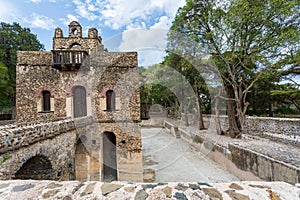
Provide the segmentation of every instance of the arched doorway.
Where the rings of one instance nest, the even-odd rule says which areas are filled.
[[[73,108],[74,118],[79,117],[86,116],[87,114],[86,97],[86,91],[84,87],[82,86],[75,86],[72,91],[73,93]]]
[[[48,159],[48,158],[42,155],[38,155],[31,158],[25,163],[22,166],[17,172],[15,175],[15,179],[26,179],[45,180],[54,180],[54,171],[52,167],[51,163]]]
[[[107,181],[108,182],[112,181],[117,180],[117,168],[116,149],[116,137],[114,133],[112,132],[104,132],[103,135],[103,181]]]
[[[87,150],[81,140],[80,138],[77,142],[76,146],[75,155],[75,174],[76,180],[81,181],[87,181],[88,177],[88,154]],[[84,141],[84,138],[83,139]]]

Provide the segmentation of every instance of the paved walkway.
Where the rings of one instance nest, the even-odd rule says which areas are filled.
[[[226,146],[227,147],[229,143],[232,143],[246,148],[267,156],[272,158],[294,166],[300,168],[300,148],[296,146],[289,144],[274,141],[266,138],[262,138],[258,136],[254,136],[245,134],[243,135],[243,139],[233,139],[228,136],[218,135],[209,133],[207,130],[199,130],[194,126],[185,126],[181,123],[177,121],[168,119],[171,123],[175,124],[179,124],[183,129],[203,136],[222,146]]]
[[[161,128],[144,128],[142,131],[142,140],[144,163],[144,168],[149,170],[155,171],[155,182],[179,182],[183,181],[187,182],[191,182],[195,181],[199,182],[224,182],[237,181],[239,179],[223,169],[215,163],[198,152],[193,150],[191,146],[181,140],[174,137],[165,129]]]

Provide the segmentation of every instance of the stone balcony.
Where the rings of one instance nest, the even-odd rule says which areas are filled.
[[[88,54],[86,51],[78,50],[52,50],[52,67],[61,71],[69,71],[78,70],[82,65],[86,58],[87,59],[88,58]]]

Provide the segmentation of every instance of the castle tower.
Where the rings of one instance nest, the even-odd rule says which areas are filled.
[[[75,150],[69,153],[74,156],[75,167],[71,164],[74,178],[81,181],[90,180],[105,180],[105,177],[111,177],[115,180],[134,181],[142,181],[142,155],[141,134],[135,123],[140,122],[140,103],[139,82],[136,52],[111,52],[105,51],[96,28],[89,28],[87,38],[83,36],[82,27],[78,22],[72,21],[68,27],[68,37],[65,37],[61,28],[55,28],[53,42],[53,50],[49,52],[19,51],[18,56],[16,84],[17,120],[21,122],[43,120],[49,121],[67,117],[75,120],[82,117],[92,117],[94,122],[83,129],[79,128],[74,136],[76,141],[74,145]]]

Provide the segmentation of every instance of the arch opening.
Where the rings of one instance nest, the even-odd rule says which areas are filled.
[[[117,180],[117,167],[116,148],[116,137],[114,133],[112,132],[104,132],[103,135],[103,181],[108,182],[114,181]]]
[[[76,42],[72,44],[71,43],[70,48],[72,50],[80,50],[81,49],[81,45],[78,43]]]
[[[52,167],[51,163],[48,158],[42,155],[38,155],[36,156],[35,156],[26,161],[22,166],[17,172],[15,175],[15,179],[23,179],[46,180],[54,180],[54,171]]]
[[[79,139],[76,144],[75,157],[75,174],[76,180],[83,181],[87,181],[88,177],[88,160],[87,162],[88,156],[88,152],[81,140],[82,139]]]

